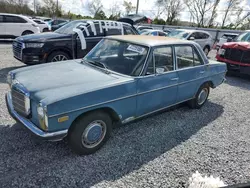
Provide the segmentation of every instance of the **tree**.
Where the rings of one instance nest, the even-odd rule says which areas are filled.
[[[94,19],[103,20],[107,19],[107,18],[103,10],[99,11],[95,14]]]
[[[100,13],[98,12],[101,12],[103,8],[103,3],[102,5],[101,0],[92,0],[90,1],[91,0],[87,1],[86,7],[87,9],[90,13],[92,15],[95,17]]]
[[[136,7],[131,4],[133,3],[126,1],[124,1],[123,5],[125,9],[126,15],[130,14],[132,11],[135,11]]]
[[[210,27],[212,27],[214,25],[214,21],[217,16],[217,8],[220,1],[221,0],[215,0],[214,3],[214,4],[211,15],[208,25]]]
[[[112,1],[114,2],[110,5],[109,12],[110,16],[109,17],[110,20],[116,20],[120,18],[121,13],[121,9],[120,5],[118,1]]]
[[[228,17],[229,13],[235,10],[239,9],[239,5],[241,2],[241,0],[227,0],[226,3],[226,7],[225,12],[223,16],[221,28],[222,27],[223,29],[228,19]],[[239,11],[238,14],[240,13],[241,14]]]
[[[181,0],[157,0],[156,3],[156,4],[159,8],[158,9],[157,17],[163,14],[165,14],[167,17],[166,23],[170,25],[172,25],[177,18],[178,18],[179,14],[180,13],[182,9]]]
[[[46,15],[47,15],[51,17],[55,16],[60,17],[62,16],[62,8],[61,3],[60,5],[59,3],[57,8],[57,4],[56,0],[43,0],[44,4],[43,8],[46,13]]]
[[[153,24],[165,25],[167,23],[162,19],[155,18],[153,21]]]
[[[197,24],[198,27],[204,27],[206,24],[207,19],[207,15],[214,6],[215,5],[214,1],[216,0],[184,0],[184,2],[188,9],[191,15],[195,20]]]

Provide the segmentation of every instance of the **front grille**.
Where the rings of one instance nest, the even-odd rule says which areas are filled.
[[[13,44],[12,43],[14,57],[15,57],[20,60],[22,60],[22,53],[23,43],[16,41],[14,41]]]
[[[21,115],[27,117],[30,113],[30,102],[29,97],[24,94],[26,93],[18,88],[14,87],[13,86],[11,90],[12,102],[13,106],[15,111]]]
[[[250,52],[249,50],[245,51],[247,50],[235,49],[227,48],[225,51],[224,56],[220,56],[222,57],[229,60],[237,62],[245,63],[250,64]]]

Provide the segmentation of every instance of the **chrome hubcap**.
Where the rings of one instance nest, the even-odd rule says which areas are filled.
[[[203,88],[199,94],[198,97],[198,104],[201,105],[206,101],[208,94],[208,89],[207,88]]]
[[[59,55],[55,56],[52,60],[52,62],[63,61],[68,60],[68,58],[66,56],[62,55]]]
[[[107,128],[105,122],[104,122],[101,120],[97,120],[92,122],[87,126],[82,135],[82,145],[87,148],[93,148],[100,144],[103,140],[106,134],[106,130]]]

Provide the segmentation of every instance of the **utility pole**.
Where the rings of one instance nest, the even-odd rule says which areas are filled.
[[[36,13],[36,0],[34,0],[34,13]]]
[[[56,9],[56,19],[58,15],[58,0],[57,0]]]
[[[139,0],[137,0],[136,10],[136,14],[138,14],[139,2]]]

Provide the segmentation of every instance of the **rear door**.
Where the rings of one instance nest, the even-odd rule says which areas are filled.
[[[203,62],[202,59],[197,50],[194,46],[190,45],[179,45],[174,47],[175,50],[177,66],[177,72],[179,80],[178,81],[178,89],[177,102],[179,103],[190,99],[194,97],[198,89],[204,81],[205,77],[209,75],[208,74],[206,67]]]
[[[21,36],[24,31],[24,30],[28,30],[27,25],[28,24],[24,24],[28,22],[27,21],[20,17],[16,16],[9,15],[5,15],[5,21],[4,19],[5,25],[6,35],[15,36],[15,37],[20,36]]]

